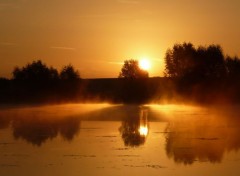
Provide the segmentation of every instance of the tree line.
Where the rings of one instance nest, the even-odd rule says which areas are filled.
[[[40,60],[37,60],[27,64],[22,67],[17,67],[13,69],[12,76],[10,80],[2,78],[0,81],[0,94],[1,102],[18,103],[25,102],[36,103],[59,100],[68,100],[74,98],[77,94],[81,79],[78,71],[71,64],[64,66],[59,72],[57,69],[48,66]]]
[[[40,82],[44,81],[63,80],[76,80],[80,79],[80,76],[78,70],[75,70],[73,66],[70,64],[63,67],[60,72],[56,71],[58,70],[52,67],[49,67],[40,60],[36,60],[38,61],[34,61],[31,63],[26,64],[28,65],[21,67],[23,68],[18,67],[14,68],[13,73],[12,71],[13,76],[13,80],[22,81],[27,81]]]
[[[181,44],[175,44],[172,49],[168,49],[165,56],[165,77],[188,78],[194,78],[196,82],[212,79],[222,79],[227,77],[232,79],[240,76],[240,60],[237,56],[233,57],[228,56],[224,56],[222,49],[219,45],[212,45],[205,47],[201,46],[195,47],[190,43],[185,43]]]
[[[185,98],[197,100],[198,102],[227,101],[240,101],[240,93],[238,93],[240,86],[239,80],[240,76],[240,59],[236,56],[232,57],[224,55],[222,48],[218,45],[200,46],[196,47],[191,43],[185,43],[181,44],[175,44],[172,48],[167,50],[164,60],[165,60],[165,76],[174,80],[177,93]]]
[[[219,45],[200,46],[196,47],[191,43],[183,43],[181,44],[176,44],[171,48],[167,50],[164,59],[165,63],[164,78],[149,78],[148,72],[140,68],[138,61],[133,59],[125,60],[117,79],[90,79],[92,80],[81,79],[79,72],[71,65],[66,65],[59,71],[56,69],[48,66],[40,60],[34,61],[23,66],[14,68],[12,73],[13,77],[9,80],[5,78],[0,79],[0,103],[13,102],[13,103],[26,101],[33,102],[79,101],[83,102],[92,101],[102,102],[100,101],[110,101],[116,103],[142,103],[168,101],[193,101],[201,103],[222,102],[240,102],[240,84],[239,80],[240,76],[240,60],[236,55],[235,57],[225,56],[222,49]]]

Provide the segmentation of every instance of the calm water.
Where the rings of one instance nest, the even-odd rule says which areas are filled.
[[[7,175],[11,176],[18,175],[33,175],[37,176],[62,175],[74,176],[85,175],[124,175],[128,174],[141,175],[192,175],[196,176],[209,175],[227,175],[236,176],[240,174],[240,107],[201,108],[188,106],[166,105],[130,106],[101,104],[97,105],[89,105],[69,104],[67,105],[44,106],[38,107],[6,107],[0,109],[0,175]]]

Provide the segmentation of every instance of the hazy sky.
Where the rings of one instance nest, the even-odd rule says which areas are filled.
[[[163,71],[164,65],[163,59],[167,48],[172,47],[174,43],[191,42],[196,45],[220,44],[223,48],[225,53],[232,56],[236,55],[240,56],[240,0],[0,0],[0,77],[10,77],[12,71],[15,66],[22,66],[36,59],[40,59],[50,66],[50,65],[59,69],[64,65],[71,63],[80,71],[81,77],[85,78],[104,77],[117,77],[121,68],[121,63],[127,59],[139,59],[143,57],[149,58],[153,65],[150,71],[150,76],[161,76]]]

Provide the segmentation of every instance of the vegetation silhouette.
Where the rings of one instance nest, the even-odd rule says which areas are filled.
[[[77,69],[76,71],[73,66],[70,64],[68,65],[63,67],[59,74],[60,84],[61,89],[58,91],[61,92],[57,95],[62,95],[62,97],[61,99],[69,100],[69,101],[73,100],[77,97],[78,97],[79,90],[81,85],[81,80],[80,75]]]
[[[34,61],[22,67],[16,67],[13,71],[13,75],[12,79],[0,78],[0,104],[17,103],[41,103],[76,102],[106,102],[132,104],[141,104],[155,102],[159,103],[164,102],[191,102],[203,104],[216,103],[240,103],[240,94],[238,90],[240,89],[240,60],[236,55],[235,57],[225,56],[222,49],[219,45],[200,46],[196,47],[191,43],[183,43],[181,44],[176,44],[171,48],[167,50],[165,57],[165,69],[164,73],[165,77],[161,77],[149,78],[148,72],[141,69],[140,68],[137,60],[125,60],[120,72],[118,78],[94,79],[81,79],[78,71],[70,64],[65,66],[59,71],[56,69],[48,66],[40,60]]]
[[[13,77],[8,86],[8,91],[5,87],[6,94],[0,94],[6,101],[18,103],[25,102],[31,103],[52,102],[62,100],[67,101],[65,100],[73,99],[76,95],[76,91],[79,90],[80,82],[81,80],[78,71],[71,65],[64,66],[62,70],[58,73],[57,69],[53,68],[54,67],[49,67],[40,60],[32,62],[21,68],[17,67],[13,69]]]
[[[143,70],[139,67],[139,62],[137,60],[129,59],[131,60],[126,60],[125,59],[124,64],[119,75],[119,78],[128,78],[132,79],[143,78],[148,78],[149,76],[147,71]]]
[[[240,77],[240,59],[237,57],[236,56],[232,58],[229,56],[227,56],[226,61],[226,69],[228,77],[232,79],[233,80],[239,79]]]
[[[190,43],[184,43],[182,44],[175,44],[172,49],[170,49],[166,52],[165,61],[166,65],[165,70],[165,74],[167,77],[186,78],[193,78],[198,81],[215,78],[216,79],[225,77],[226,71],[223,53],[221,47],[218,45],[211,45],[207,47],[201,47],[196,48]]]
[[[60,73],[60,79],[63,80],[69,81],[78,80],[80,79],[80,75],[78,71],[74,69],[74,67],[70,64],[68,65],[63,67]]]
[[[228,56],[224,56],[222,49],[219,45],[210,45],[206,47],[201,46],[195,47],[190,43],[184,43],[182,44],[175,44],[172,49],[168,49],[166,53],[165,60],[165,77],[171,78],[174,82],[176,91],[178,95],[182,96],[184,100],[193,100],[200,103],[205,103],[220,102],[222,103],[240,101],[240,94],[234,91],[238,89],[240,84],[237,81],[239,73],[240,65],[239,66],[240,61],[238,57],[232,58]]]
[[[146,102],[148,96],[147,85],[148,72],[140,68],[139,63],[137,60],[129,59],[131,60],[125,60],[120,73],[119,76],[120,79],[123,78],[123,84],[120,90],[121,93],[120,96],[125,103],[142,103]]]
[[[43,63],[39,60],[35,61],[34,60],[31,64],[27,64],[27,65],[21,68],[17,67],[13,70],[13,79],[17,81],[31,81],[35,83],[41,83],[46,81],[57,80],[58,78],[58,74],[57,70],[51,67],[49,68]]]

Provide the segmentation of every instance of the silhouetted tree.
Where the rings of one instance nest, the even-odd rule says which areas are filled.
[[[21,68],[17,67],[14,69],[13,74],[13,78],[14,80],[31,81],[42,81],[58,79],[58,74],[57,70],[51,67],[50,68],[45,65],[42,61],[38,60],[39,61],[34,61],[30,64],[27,64],[27,66]]]
[[[197,49],[190,43],[185,43],[181,44],[175,44],[173,48],[168,50],[165,57],[165,76],[170,77],[185,78],[198,79],[196,80],[203,79],[212,79],[221,78],[226,76],[226,70],[225,66],[224,57],[221,47],[218,45],[211,45],[207,47],[198,47]]]
[[[13,85],[12,96],[15,102],[16,101],[22,101],[23,99],[30,102],[36,102],[43,101],[48,99],[50,100],[52,96],[53,96],[57,95],[55,93],[57,89],[59,80],[58,71],[52,67],[49,67],[41,61],[37,60],[32,62],[21,68],[20,67],[16,67],[13,71]]]
[[[5,78],[0,78],[0,103],[1,101],[5,102],[10,100],[10,95],[11,85],[11,81]]]
[[[195,72],[198,71],[199,76],[201,76],[204,78],[217,79],[221,79],[225,77],[226,75],[226,70],[223,52],[221,47],[218,45],[211,45],[207,47],[199,47],[196,51],[197,56],[195,57],[197,58],[196,63]]]
[[[133,59],[129,60],[125,60],[124,63],[124,64],[119,75],[119,78],[126,78],[122,80],[123,82],[122,87],[120,87],[121,91],[120,92],[120,96],[122,100],[126,103],[142,103],[147,100],[147,96],[148,92],[146,83],[147,81],[148,80],[143,78],[148,78],[148,72],[144,70],[140,69],[139,64],[137,60],[131,60]]]
[[[236,56],[233,58],[232,58],[228,56],[227,55],[226,62],[226,66],[227,72],[229,79],[234,79],[234,80],[240,77],[240,59]]]
[[[176,88],[177,92],[183,95],[198,101],[202,102],[206,102],[216,100],[222,95],[222,91],[226,88],[224,87],[227,74],[226,64],[222,49],[219,45],[210,45],[206,47],[200,46],[196,48],[190,43],[184,43],[182,44],[175,44],[172,49],[170,49],[166,52],[165,61],[165,76],[167,77],[174,78],[176,84]]]
[[[126,60],[125,59],[124,64],[119,75],[119,78],[133,78],[131,79],[140,78],[147,78],[148,76],[148,72],[144,70],[140,69],[139,64],[140,63],[136,60],[130,59],[132,60]]]
[[[240,98],[240,92],[239,94],[240,86],[240,81],[239,83],[240,75],[240,60],[237,56],[233,57],[231,57],[227,56],[225,62],[227,73],[227,77],[225,86],[226,88],[224,94],[227,95],[228,95],[229,99],[233,102],[239,102]]]
[[[80,90],[80,79],[79,72],[77,70],[76,71],[72,65],[66,65],[68,66],[64,66],[60,72],[61,88],[61,95],[65,98],[63,99],[69,100],[73,100],[77,98],[79,94]]]
[[[187,74],[193,70],[195,64],[194,61],[196,51],[192,44],[190,43],[184,43],[182,44],[175,44],[173,47],[173,49],[168,49],[166,53],[165,60],[165,76],[170,77],[182,77]]]
[[[80,79],[80,76],[78,70],[75,70],[73,66],[69,64],[69,65],[63,67],[60,73],[60,79],[65,80],[76,80]]]

